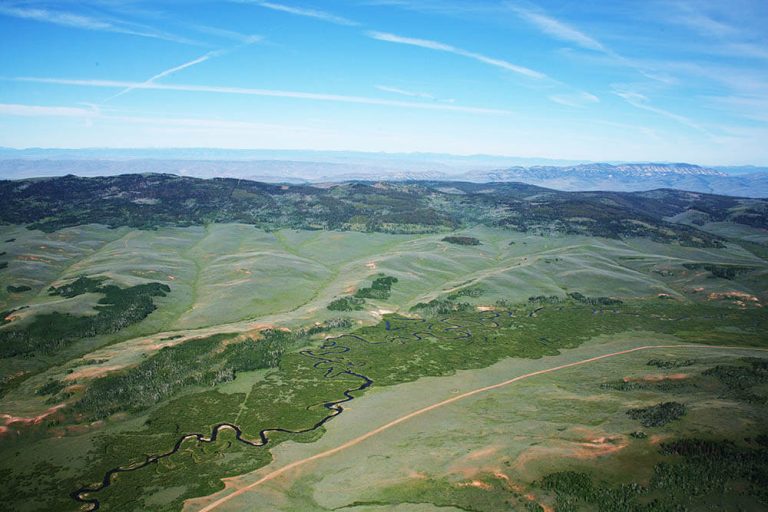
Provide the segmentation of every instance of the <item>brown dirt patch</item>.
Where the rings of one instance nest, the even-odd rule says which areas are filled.
[[[591,460],[618,452],[630,445],[625,436],[618,434],[609,434],[592,431],[582,427],[578,427],[570,430],[571,434],[576,434],[572,438],[554,439],[546,444],[532,446],[520,454],[513,464],[513,468],[519,471],[524,472],[526,466],[545,459],[562,459]]]
[[[102,376],[108,373],[119,370],[125,367],[124,365],[109,365],[107,366],[99,366],[83,367],[64,377],[63,381],[72,381],[82,379],[91,379]]]
[[[32,417],[20,417],[7,414],[0,414],[0,418],[4,418],[4,423],[6,427],[13,425],[22,425],[20,426],[29,425],[34,425],[39,424],[46,418],[54,414],[65,405],[63,404],[59,404],[52,407],[40,415]]]
[[[734,291],[720,292],[712,292],[707,296],[708,300],[729,300],[734,301],[737,305],[744,306],[748,303],[756,306],[761,307],[759,299],[755,296],[741,291],[733,290]]]
[[[21,255],[16,258],[21,261],[30,261],[41,262],[49,264],[51,263],[51,260],[45,258],[32,255]]]
[[[496,446],[489,446],[489,447],[474,451],[465,457],[468,460],[474,460],[487,459],[489,456],[493,455],[499,451],[500,447]]]
[[[458,483],[458,487],[472,487],[481,489],[486,490],[491,490],[491,486],[488,484],[479,480],[473,480],[469,482]]]

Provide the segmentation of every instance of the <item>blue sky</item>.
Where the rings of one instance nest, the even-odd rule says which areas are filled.
[[[768,3],[763,0],[639,1],[569,0],[552,1],[370,0],[181,1],[82,0],[74,1],[0,1],[0,147],[200,147],[306,149],[405,152],[417,151],[596,160],[687,161],[706,164],[768,164]]]

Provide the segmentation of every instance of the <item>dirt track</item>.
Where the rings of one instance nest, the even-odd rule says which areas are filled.
[[[495,384],[475,389],[412,412],[378,427],[358,437],[344,443],[336,447],[306,458],[294,462],[275,470],[256,481],[216,500],[202,508],[199,512],[209,512],[232,499],[249,491],[296,468],[320,459],[326,458],[347,449],[415,417],[474,395],[506,386],[510,384],[540,375],[551,373],[565,369],[631,353],[648,350],[663,349],[731,350],[768,351],[768,349],[733,346],[681,345],[668,344],[670,345],[648,345],[601,355],[570,363],[532,372]]]

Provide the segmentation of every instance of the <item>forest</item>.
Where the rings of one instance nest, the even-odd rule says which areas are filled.
[[[78,316],[57,311],[34,315],[31,320],[22,323],[19,327],[0,330],[0,358],[8,358],[17,356],[32,357],[36,355],[51,354],[80,339],[105,334],[115,333],[127,326],[140,322],[156,309],[153,298],[166,296],[171,290],[167,285],[155,282],[123,288],[113,284],[102,285],[100,280],[82,276],[72,283],[48,290],[50,295],[59,295],[70,298],[88,292],[99,293],[104,295],[96,305],[97,314],[88,316]]]
[[[91,178],[71,176],[36,180],[0,181],[0,223],[19,224],[49,232],[66,227],[92,223],[148,229],[164,226],[188,226],[219,222],[240,222],[271,230],[283,228],[345,230],[397,233],[428,233],[445,232],[477,224],[543,234],[554,232],[600,236],[611,238],[646,237],[656,241],[703,247],[721,247],[724,241],[693,226],[669,221],[670,217],[688,212],[703,212],[714,221],[724,221],[765,228],[768,201],[666,190],[627,193],[615,192],[562,192],[516,183],[479,184],[452,182],[450,188],[458,192],[445,192],[446,184],[439,182],[348,182],[326,187],[266,184],[252,181],[221,178],[207,180],[163,174],[146,174]],[[452,236],[445,240],[452,243],[475,243],[465,237]]]

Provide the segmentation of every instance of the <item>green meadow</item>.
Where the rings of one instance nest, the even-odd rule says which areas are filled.
[[[73,325],[100,325],[52,350],[40,345],[0,358],[0,421],[0,474],[6,483],[1,498],[15,510],[77,510],[90,505],[72,499],[97,500],[102,510],[167,510],[196,509],[204,496],[223,495],[223,477],[245,482],[286,461],[309,456],[443,397],[531,371],[620,349],[658,343],[767,347],[768,318],[761,307],[768,298],[768,264],[754,248],[754,233],[732,233],[725,247],[689,247],[641,238],[613,239],[574,235],[524,233],[480,226],[454,232],[455,244],[441,234],[396,234],[282,229],[268,232],[245,224],[214,224],[141,230],[90,225],[49,232],[0,226],[3,253],[2,283],[30,290],[0,287],[1,335],[17,340],[45,319],[57,333]],[[761,352],[668,349],[571,369],[467,400],[418,419],[258,492],[258,510],[429,510],[433,507],[461,510],[499,510],[505,506],[570,508],[598,506],[617,486],[638,483],[647,493],[662,492],[647,476],[674,455],[658,452],[659,441],[697,437],[734,439],[738,432],[757,438],[764,411],[765,382],[739,388],[743,378],[760,378],[762,369],[743,358]],[[621,379],[641,374],[687,375],[666,387]],[[667,361],[692,358],[690,368],[646,367],[651,358]],[[117,302],[136,295],[125,309],[144,312],[120,317],[110,316]],[[748,481],[734,501],[758,504]],[[335,301],[352,297],[360,308],[328,308]],[[718,423],[724,417],[744,418],[730,431]],[[642,419],[662,415],[660,426],[644,427]],[[741,443],[738,450],[758,450],[757,445]],[[253,502],[232,500],[232,510]],[[104,474],[119,468],[104,487]]]
[[[634,353],[533,378],[456,402],[413,419],[404,424],[223,503],[219,510],[232,511],[257,502],[263,510],[373,511],[396,510],[464,510],[483,511],[512,510],[671,510],[728,509],[763,510],[766,502],[764,482],[767,414],[765,404],[735,399],[711,370],[718,367],[749,368],[755,355],[766,365],[766,355],[739,349],[719,350],[667,348]],[[403,413],[478,386],[496,383],[515,376],[607,352],[634,347],[648,342],[650,333],[622,335],[593,340],[569,352],[539,360],[507,360],[481,370],[460,371],[454,377],[427,379],[382,390],[340,419],[338,427],[315,445],[280,446],[274,468],[341,444],[359,433],[361,419],[375,417],[377,426]],[[626,413],[630,410],[674,401],[685,404],[686,413],[665,425],[646,427]],[[691,364],[669,371],[647,365],[651,359],[692,359]],[[647,381],[645,387],[627,391],[612,390],[604,385],[627,380]],[[238,478],[234,489],[253,483],[264,471]],[[662,335],[654,340],[674,344],[673,339]],[[764,379],[751,384],[765,390]]]

